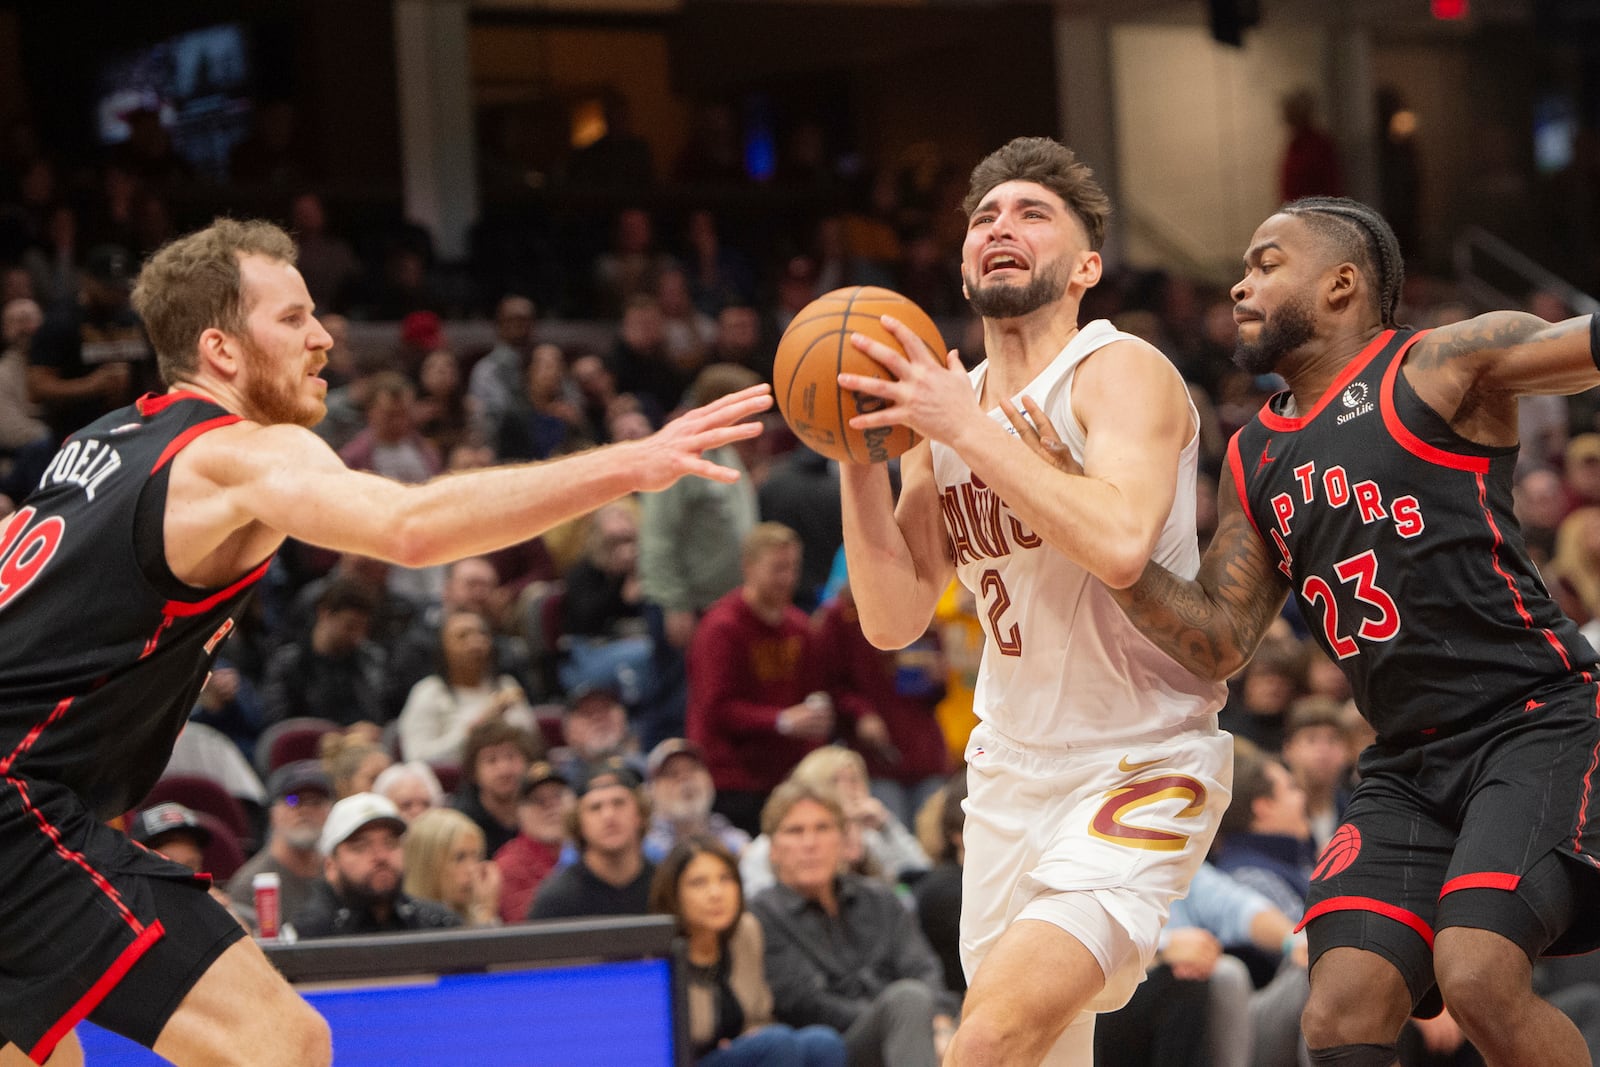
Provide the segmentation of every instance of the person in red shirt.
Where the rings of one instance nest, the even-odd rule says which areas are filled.
[[[793,603],[803,549],[797,533],[780,523],[759,523],[744,540],[742,559],[743,584],[714,603],[698,624],[688,650],[687,738],[701,747],[717,793],[714,809],[751,835],[759,832],[760,809],[767,795],[809,751],[828,740],[833,730],[833,702],[819,684],[808,618]]]
[[[931,626],[925,636],[900,651],[884,651],[873,646],[863,634],[853,597],[847,585],[814,616],[815,638],[827,688],[837,696],[839,715],[851,725],[852,746],[865,758],[872,792],[903,825],[912,826],[922,803],[943,785],[948,771],[948,751],[934,710],[945,695],[945,663],[936,628]]]
[[[503,922],[517,922],[525,918],[539,887],[558,864],[565,841],[565,825],[567,814],[575,802],[573,790],[567,780],[548,761],[538,761],[530,767],[522,783],[517,811],[519,833],[494,854],[493,861],[500,869],[503,881],[498,911]]]

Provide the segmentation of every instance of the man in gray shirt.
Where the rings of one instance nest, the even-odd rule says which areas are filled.
[[[256,923],[253,888],[254,875],[268,871],[280,875],[280,916],[286,918],[298,913],[311,899],[313,888],[323,880],[323,858],[317,845],[333,802],[333,785],[317,760],[302,760],[286,764],[273,773],[268,783],[270,834],[267,845],[245,863],[227,883],[227,892],[237,911],[255,929]]]
[[[763,811],[762,828],[771,840],[771,860],[778,883],[758,894],[749,905],[765,930],[765,968],[777,1018],[793,1026],[827,1024],[844,1034],[851,1067],[935,1067],[950,1036],[958,1002],[943,986],[941,965],[918,928],[914,917],[890,888],[842,871],[846,821],[837,800],[830,794],[789,779],[774,790]]]

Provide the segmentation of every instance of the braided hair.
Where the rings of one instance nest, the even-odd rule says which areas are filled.
[[[1404,274],[1404,264],[1398,240],[1390,225],[1378,212],[1366,204],[1347,198],[1325,197],[1306,197],[1294,201],[1280,209],[1281,213],[1300,218],[1319,235],[1331,243],[1339,256],[1355,264],[1367,278],[1376,294],[1381,323],[1385,327],[1395,326]]]

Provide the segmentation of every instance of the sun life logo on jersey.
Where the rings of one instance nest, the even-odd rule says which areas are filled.
[[[1348,410],[1337,417],[1336,424],[1341,425],[1372,410],[1374,405],[1368,398],[1370,389],[1364,381],[1357,380],[1346,387],[1341,396],[1341,401]]]

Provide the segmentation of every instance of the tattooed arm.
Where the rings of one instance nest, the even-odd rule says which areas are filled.
[[[1126,589],[1106,587],[1127,616],[1152,643],[1196,676],[1221,681],[1238,671],[1250,658],[1287,596],[1289,586],[1244,512],[1231,470],[1225,467],[1218,490],[1219,525],[1194,579],[1182,579],[1154,561],[1148,562],[1137,582]],[[999,404],[1022,440],[1061,469],[1077,474],[1078,466],[1036,403],[1025,397],[1026,419],[1005,399]]]
[[[1600,385],[1600,372],[1592,351],[1591,316],[1583,315],[1552,324],[1532,314],[1501,310],[1433,330],[1418,342],[1407,364],[1428,374],[1442,374],[1456,379],[1462,388],[1515,395],[1536,394],[1572,394]]]
[[[1219,525],[1193,580],[1182,579],[1155,562],[1148,563],[1138,582],[1129,588],[1109,590],[1129,618],[1149,640],[1190,671],[1203,678],[1223,680],[1239,670],[1250,659],[1267,628],[1283,606],[1289,587],[1244,513],[1230,470],[1225,469],[1218,489]]]

